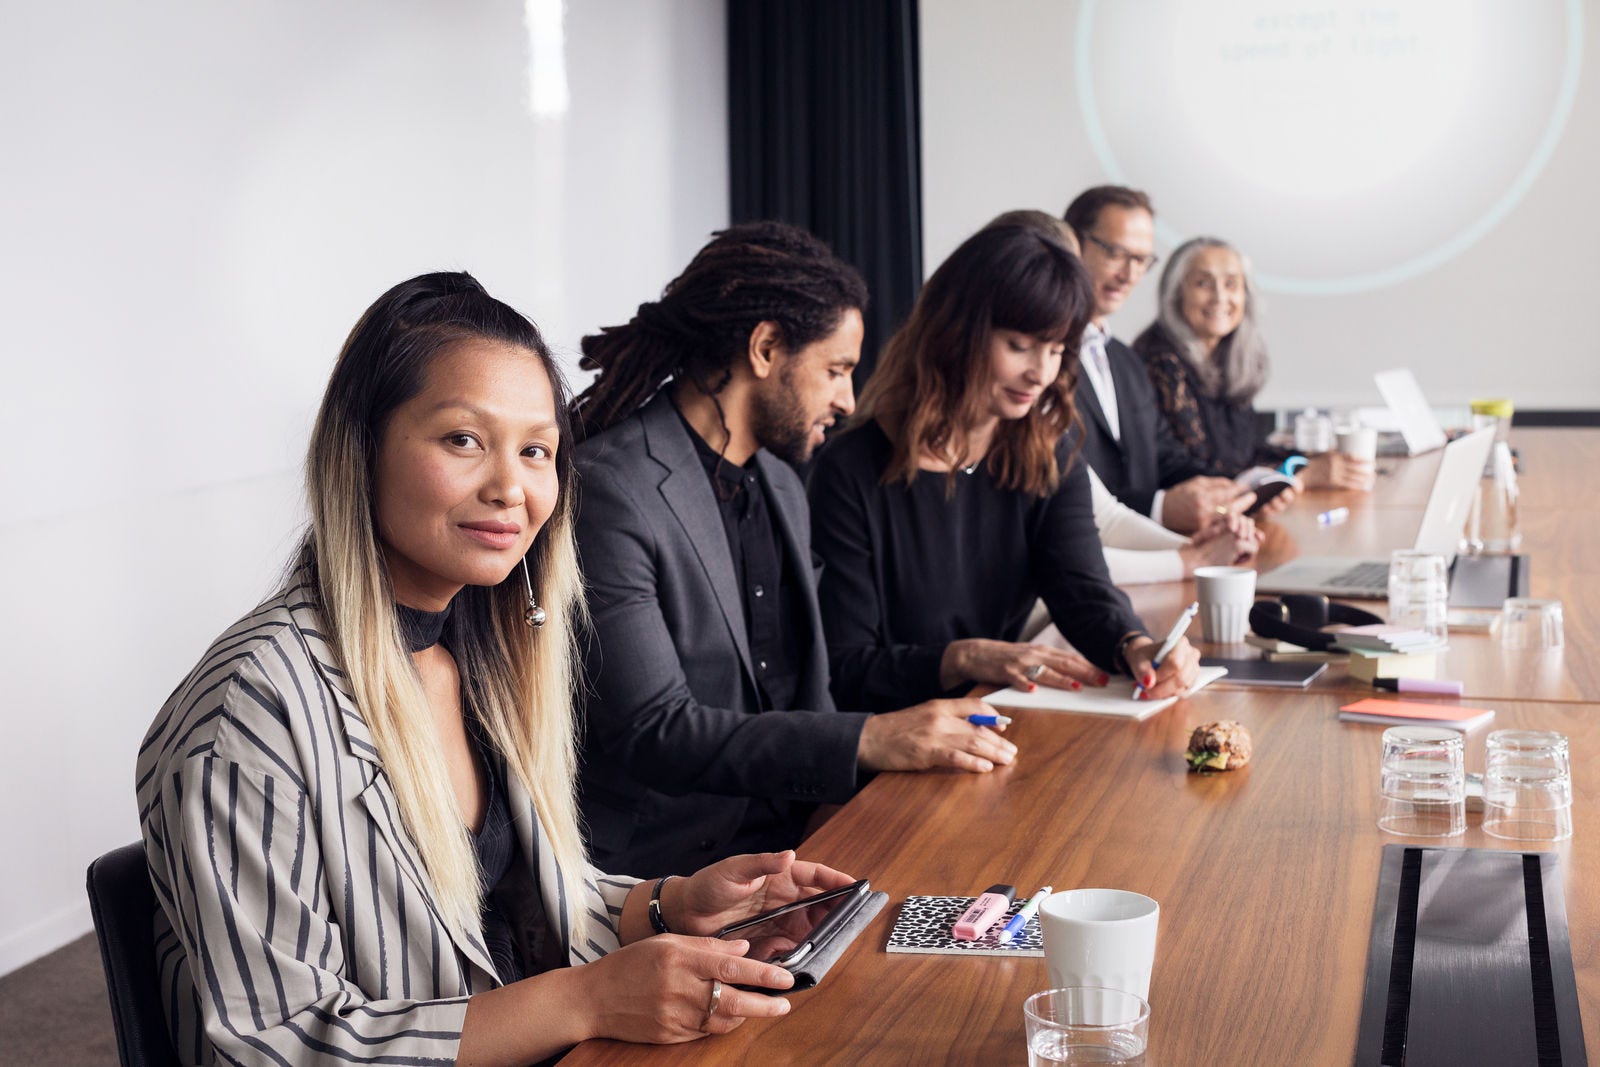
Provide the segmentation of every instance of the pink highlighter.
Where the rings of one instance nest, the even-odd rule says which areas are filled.
[[[958,940],[977,940],[1008,910],[1015,898],[1015,886],[999,884],[992,886],[974,901],[953,926],[952,937]]]

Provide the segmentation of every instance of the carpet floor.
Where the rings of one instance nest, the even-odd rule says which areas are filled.
[[[117,1067],[119,1061],[98,945],[91,933],[46,956],[0,978],[0,1066],[14,1067]]]

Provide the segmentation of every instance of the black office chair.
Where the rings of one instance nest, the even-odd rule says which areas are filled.
[[[143,843],[136,842],[108,852],[91,863],[87,871],[87,890],[103,963],[120,1059],[123,1067],[175,1067],[180,1062],[172,1046],[158,992],[158,976],[152,929],[157,904],[149,878]]]

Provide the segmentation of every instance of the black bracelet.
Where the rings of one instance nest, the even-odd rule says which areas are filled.
[[[653,931],[658,934],[668,934],[672,932],[663,918],[660,899],[663,888],[667,881],[676,876],[672,875],[665,875],[655,883],[648,906],[648,918]]]

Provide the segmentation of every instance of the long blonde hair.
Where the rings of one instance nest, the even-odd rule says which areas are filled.
[[[306,463],[311,523],[301,557],[314,566],[322,613],[358,709],[365,720],[396,797],[402,821],[417,847],[444,918],[459,931],[478,931],[484,892],[472,843],[431,724],[431,714],[408,648],[402,638],[373,509],[372,473],[387,421],[395,408],[421,391],[428,366],[453,345],[477,338],[523,347],[542,363],[550,379],[559,426],[557,505],[526,557],[535,595],[548,614],[544,627],[530,630],[523,618],[527,595],[516,573],[496,587],[465,587],[455,599],[448,629],[469,708],[533,800],[541,828],[561,867],[570,918],[581,938],[588,921],[581,902],[586,861],[575,797],[576,753],[573,696],[577,635],[585,609],[572,529],[573,474],[566,388],[534,324],[488,294],[466,273],[437,273],[395,285],[367,310],[345,341],[319,410]]]

